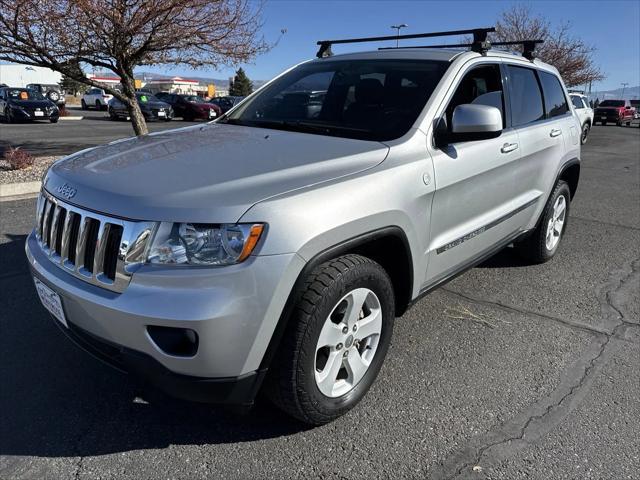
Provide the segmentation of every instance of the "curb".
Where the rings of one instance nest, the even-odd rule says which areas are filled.
[[[41,181],[34,181],[32,182],[27,182],[4,184],[0,184],[0,198],[5,197],[10,197],[23,195],[30,194],[34,194],[39,192],[41,188]]]
[[[85,117],[81,116],[68,116],[64,117],[59,117],[59,120],[62,121],[68,121],[81,120]]]

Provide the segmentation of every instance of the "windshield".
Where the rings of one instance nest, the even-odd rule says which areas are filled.
[[[153,102],[159,102],[159,101],[153,94],[149,93],[136,93],[136,96],[138,100],[138,102],[142,103]]]
[[[598,105],[601,107],[623,107],[624,105],[624,101],[622,100],[605,100]]]
[[[449,64],[441,61],[395,60],[372,60],[338,61],[323,60],[306,63],[283,75],[227,116],[218,122],[257,127],[270,128],[360,139],[381,141],[395,139],[405,134],[415,121]]]
[[[196,95],[183,95],[182,98],[186,101],[192,103],[207,103],[204,98],[200,97]]]
[[[7,89],[7,96],[9,99],[22,101],[35,100],[45,100],[41,93],[35,90],[27,89]]]
[[[640,100],[630,100],[630,102],[631,106],[636,107],[640,106]]]

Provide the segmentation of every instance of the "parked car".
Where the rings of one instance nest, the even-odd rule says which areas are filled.
[[[98,88],[92,88],[83,94],[81,101],[81,106],[84,111],[91,107],[94,107],[99,110],[107,110],[109,102],[113,97],[113,95],[106,93],[105,90]]]
[[[242,96],[224,96],[222,97],[216,97],[212,98],[209,102],[218,106],[222,114],[226,113],[229,110],[239,103],[246,97]]]
[[[593,124],[594,116],[594,112],[590,105],[588,98],[585,95],[576,93],[570,93],[570,98],[576,111],[576,113],[580,121],[581,127],[581,144],[585,144],[587,141],[589,132]]]
[[[631,106],[634,110],[634,118],[639,120],[640,116],[640,100],[634,99],[629,101]]]
[[[150,121],[156,120],[171,121],[173,117],[173,111],[170,105],[159,100],[151,94],[144,92],[137,92],[136,95],[138,102],[145,120]],[[128,109],[121,101],[114,97],[109,102],[108,111],[109,115],[112,120],[123,119],[129,119],[129,114]]]
[[[45,97],[54,103],[60,108],[64,107],[66,102],[63,91],[59,85],[55,84],[41,84],[34,83],[26,85],[26,88],[38,91]]]
[[[487,50],[485,41],[477,40],[470,51],[404,48],[330,56],[329,42],[323,42],[317,59],[302,63],[276,78],[219,121],[120,141],[74,154],[50,166],[37,205],[35,228],[26,241],[26,252],[39,296],[63,332],[103,360],[142,377],[172,395],[199,401],[250,405],[264,384],[266,394],[282,410],[309,424],[324,424],[347,412],[362,399],[378,375],[391,341],[394,319],[424,295],[511,244],[527,262],[546,263],[559,252],[580,173],[580,123],[558,71],[550,65],[499,50]],[[324,92],[320,114],[307,108],[309,95],[286,95],[304,90]]]
[[[206,102],[203,98],[196,95],[173,94],[171,93],[162,92],[155,95],[158,99],[169,104],[173,109],[175,117],[182,117],[184,121],[205,120],[211,120],[217,118],[221,113],[221,109],[216,105]]]
[[[614,123],[620,126],[627,120],[634,118],[634,111],[629,101],[627,100],[603,100],[594,111],[594,122],[599,122],[603,125],[610,123]]]
[[[11,123],[17,121],[49,120],[52,123],[57,123],[59,119],[59,109],[54,103],[35,90],[23,88],[3,87],[0,90],[0,115],[6,123]]]

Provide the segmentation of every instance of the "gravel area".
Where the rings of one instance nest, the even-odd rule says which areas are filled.
[[[0,160],[0,184],[6,184],[37,181],[40,181],[47,168],[55,161],[61,157],[59,156],[43,156],[41,157],[36,157],[34,165],[25,169],[17,170],[10,170],[8,163],[4,160]]]

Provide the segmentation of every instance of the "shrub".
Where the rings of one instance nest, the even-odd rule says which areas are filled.
[[[19,148],[10,148],[5,152],[4,159],[9,165],[11,170],[18,170],[26,168],[32,166],[34,163],[34,158],[27,152]]]

